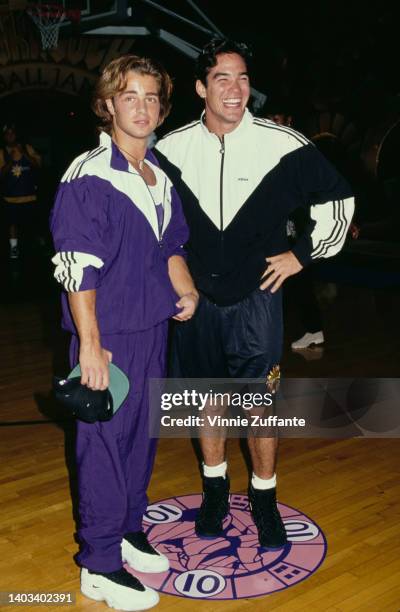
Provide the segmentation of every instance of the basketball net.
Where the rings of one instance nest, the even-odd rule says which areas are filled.
[[[42,47],[43,50],[56,48],[58,44],[60,25],[67,15],[63,6],[56,4],[39,4],[28,7],[27,11],[33,21],[40,31]]]

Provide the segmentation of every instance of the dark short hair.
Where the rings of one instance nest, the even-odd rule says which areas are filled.
[[[285,97],[276,96],[272,94],[267,100],[263,107],[261,112],[261,116],[268,115],[274,115],[279,114],[287,116],[293,115],[292,100]]]
[[[252,58],[252,53],[249,47],[244,43],[235,41],[225,38],[213,38],[210,42],[206,44],[200,53],[197,59],[195,71],[195,77],[201,81],[205,85],[207,85],[207,76],[209,72],[217,63],[217,56],[221,54],[238,54],[245,62],[248,69],[249,69]]]
[[[137,56],[132,54],[127,54],[111,61],[104,69],[96,85],[93,98],[92,107],[95,113],[102,121],[102,129],[111,134],[112,122],[112,117],[108,110],[106,103],[106,99],[112,98],[125,89],[129,73],[133,71],[143,75],[149,75],[154,77],[158,83],[160,103],[160,125],[169,113],[171,106],[170,99],[173,87],[171,78],[163,67],[156,61],[150,58]]]
[[[8,123],[4,125],[3,124],[2,130],[4,134],[6,131],[10,131],[10,130],[15,132],[15,133],[17,132],[16,125],[13,123]]]

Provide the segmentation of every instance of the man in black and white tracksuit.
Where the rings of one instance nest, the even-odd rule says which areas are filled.
[[[284,280],[315,259],[334,255],[341,249],[353,213],[354,203],[349,185],[306,138],[294,130],[253,116],[246,108],[250,93],[248,70],[249,57],[246,46],[226,40],[213,40],[205,47],[198,59],[196,89],[205,102],[205,111],[199,120],[170,133],[157,144],[155,153],[180,194],[190,231],[187,247],[189,268],[201,295],[199,306],[194,318],[178,327],[174,336],[172,376],[186,378],[275,378],[279,370],[282,342],[281,286]],[[249,497],[261,547],[280,548],[286,544],[286,533],[276,505],[276,438],[248,437],[253,469]],[[225,439],[204,436],[200,441],[203,455],[203,501],[196,520],[196,532],[200,538],[221,536],[223,520],[229,510],[229,482],[225,457]],[[305,231],[289,251],[286,227],[288,216],[300,206],[309,212],[309,221]]]

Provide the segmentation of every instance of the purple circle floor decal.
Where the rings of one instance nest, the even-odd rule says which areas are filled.
[[[170,571],[157,574],[142,574],[133,571],[147,585],[162,593],[189,598],[221,600],[246,598],[266,595],[292,586],[311,576],[323,562],[327,548],[326,539],[318,525],[301,512],[284,504],[278,503],[289,541],[286,547],[272,552],[258,547],[257,532],[250,514],[247,495],[231,494],[230,511],[224,522],[224,537],[208,540],[199,539],[194,532],[194,520],[202,498],[199,493],[169,498],[152,504],[147,508],[143,526],[150,542],[170,559]]]

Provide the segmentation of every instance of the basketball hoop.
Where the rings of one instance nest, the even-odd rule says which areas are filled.
[[[58,4],[39,4],[35,5],[30,5],[27,10],[28,13],[40,32],[41,36],[42,48],[43,50],[56,48],[58,44],[59,32],[61,24],[68,15],[71,21],[79,21],[80,15],[80,11],[66,11],[62,5]]]

